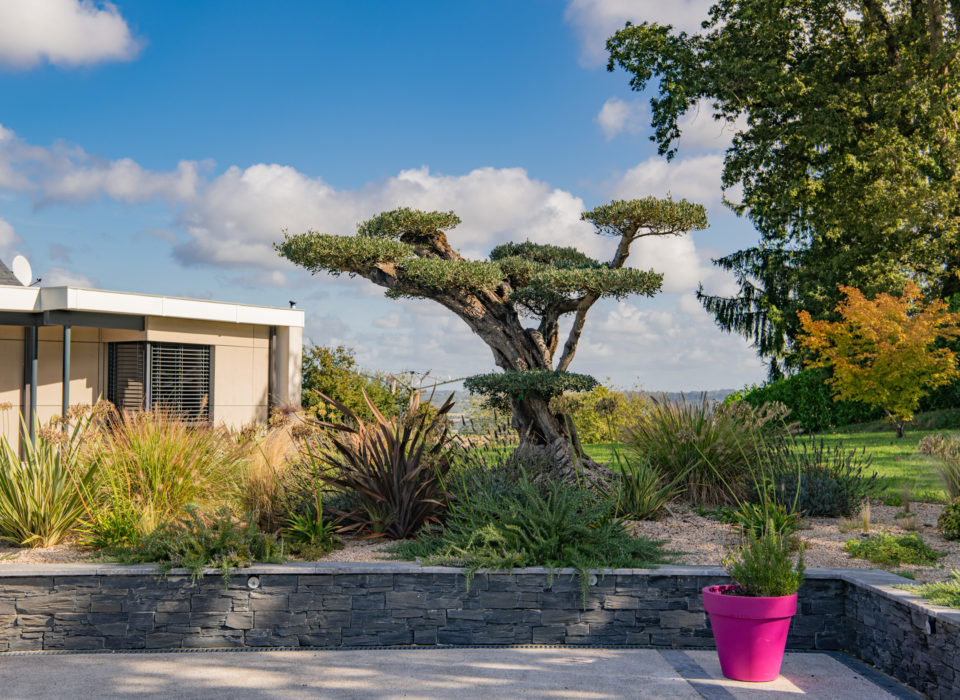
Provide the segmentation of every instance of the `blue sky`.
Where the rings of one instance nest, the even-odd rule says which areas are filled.
[[[388,370],[429,370],[442,377],[490,370],[490,354],[457,319],[423,301],[390,302],[366,282],[310,277],[277,259],[269,246],[285,229],[351,233],[357,220],[398,205],[457,210],[465,222],[452,236],[465,252],[477,255],[510,238],[576,244],[601,257],[610,245],[576,220],[578,212],[614,198],[673,194],[705,203],[712,227],[689,238],[658,241],[639,251],[638,265],[665,272],[665,293],[656,298],[605,303],[594,310],[574,368],[626,386],[689,390],[738,386],[762,378],[764,370],[742,340],[721,334],[691,296],[698,282],[729,291],[731,281],[710,267],[709,258],[753,242],[754,232],[720,205],[719,167],[731,132],[711,120],[707,104],[689,118],[679,158],[667,165],[649,143],[646,98],[629,92],[626,75],[604,70],[603,39],[628,19],[662,21],[693,29],[709,3],[698,0],[545,0],[462,2],[202,2],[7,0],[0,14],[0,258],[23,251],[46,282],[279,305],[295,298],[308,314],[307,335],[316,342],[351,344],[365,365]]]

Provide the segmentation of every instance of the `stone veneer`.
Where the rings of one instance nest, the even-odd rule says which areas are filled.
[[[713,639],[699,593],[704,586],[728,581],[720,568],[669,566],[654,570],[620,570],[592,574],[585,607],[576,578],[569,570],[552,575],[541,568],[476,574],[468,588],[463,570],[394,562],[295,564],[253,567],[234,572],[228,585],[214,572],[194,585],[179,571],[160,581],[151,566],[79,565],[0,565],[0,651],[84,649],[153,649],[221,647],[550,644],[713,646]],[[905,580],[882,571],[848,569],[808,570],[787,646],[794,649],[846,651],[934,697],[960,697],[960,612],[935,607],[893,586]]]

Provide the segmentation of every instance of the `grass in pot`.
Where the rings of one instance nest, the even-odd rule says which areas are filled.
[[[739,550],[726,558],[724,564],[735,584],[708,586],[703,589],[704,608],[709,615],[723,675],[733,680],[760,682],[775,680],[779,675],[791,620],[797,609],[797,592],[803,580],[804,568],[802,547],[794,563],[787,537],[774,528],[771,520],[760,534],[747,532]]]

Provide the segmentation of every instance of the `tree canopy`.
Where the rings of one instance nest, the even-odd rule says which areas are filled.
[[[912,279],[929,298],[945,298],[960,291],[960,281],[949,273],[960,264],[960,189],[958,185],[960,89],[956,67],[960,40],[960,1],[924,0],[720,0],[712,6],[700,32],[690,34],[655,24],[628,25],[608,40],[609,69],[625,68],[635,91],[654,87],[652,123],[659,152],[670,160],[683,145],[682,118],[689,110],[708,103],[720,121],[747,124],[735,136],[724,160],[723,186],[742,188],[742,197],[728,206],[751,221],[761,234],[757,246],[716,261],[738,277],[741,291],[733,298],[716,297],[701,289],[700,299],[722,328],[751,338],[777,375],[781,361],[798,366],[796,312],[803,307],[817,317],[829,316],[838,302],[840,284],[856,286],[867,293],[898,292]]]
[[[602,298],[620,299],[633,295],[653,296],[661,290],[662,273],[627,266],[632,244],[643,237],[679,235],[708,226],[704,207],[684,200],[648,198],[613,202],[583,213],[582,219],[593,223],[596,234],[612,237],[616,247],[610,260],[599,261],[574,248],[533,242],[509,243],[494,248],[487,260],[463,258],[448,241],[448,233],[461,222],[454,212],[427,212],[404,208],[384,212],[358,225],[355,235],[336,235],[312,231],[286,236],[276,247],[282,256],[312,272],[361,276],[386,289],[387,297],[429,298],[459,316],[492,351],[495,362],[505,375],[479,377],[469,385],[500,402],[509,402],[522,445],[551,446],[555,457],[571,444],[562,420],[548,409],[549,398],[565,388],[590,388],[592,379],[566,373],[575,355],[589,310]],[[561,349],[560,319],[567,315],[574,317]]]
[[[950,313],[942,300],[936,300],[924,305],[917,285],[909,282],[902,296],[879,294],[872,300],[866,298],[860,290],[843,286],[844,299],[836,309],[841,321],[813,320],[808,312],[802,310],[799,315],[804,334],[800,342],[814,353],[811,365],[832,368],[832,375],[828,380],[837,398],[859,401],[882,408],[890,417],[901,438],[905,422],[911,419],[921,400],[931,389],[945,385],[960,376],[956,352],[945,345],[935,346],[936,342],[960,337],[960,313]]]

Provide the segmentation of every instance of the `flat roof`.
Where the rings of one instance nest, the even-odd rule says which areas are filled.
[[[26,287],[0,284],[0,311],[11,312],[77,311],[126,315],[162,317],[293,327],[304,327],[304,310],[164,296],[81,288],[68,286],[46,287]]]

